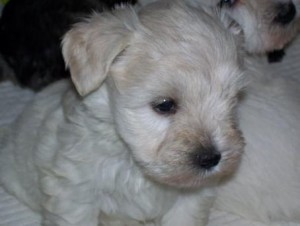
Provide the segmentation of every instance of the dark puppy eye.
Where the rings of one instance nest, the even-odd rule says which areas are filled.
[[[221,0],[219,3],[219,7],[223,8],[224,7],[229,7],[229,8],[233,6],[237,1],[238,0]]]
[[[160,114],[167,115],[173,114],[176,113],[177,107],[176,103],[173,99],[169,98],[159,98],[159,99],[155,101],[152,103],[152,107],[154,111]]]

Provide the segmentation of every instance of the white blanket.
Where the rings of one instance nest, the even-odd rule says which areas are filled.
[[[12,196],[7,193],[0,186],[0,226],[40,226],[40,217],[22,204]],[[28,101],[30,101],[34,95],[31,91],[14,86],[11,82],[4,82],[0,84],[0,126],[11,123],[18,115],[22,110]],[[274,76],[282,76],[288,79],[295,79],[300,81],[300,36],[293,45],[289,48],[283,61],[279,63],[269,65],[270,69],[274,74]],[[233,213],[220,212],[215,210],[212,210],[209,226],[267,226],[264,224],[241,218]],[[272,224],[272,226],[300,226],[299,224],[284,222],[282,223]]]

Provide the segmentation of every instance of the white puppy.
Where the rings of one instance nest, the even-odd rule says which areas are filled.
[[[222,9],[228,17],[232,19],[237,25],[241,27],[245,41],[244,43],[246,51],[254,53],[262,53],[275,50],[282,49],[298,34],[300,26],[300,1],[298,0],[290,1],[292,0],[222,0]]]
[[[148,225],[179,226],[194,226],[205,225],[213,194],[213,188],[209,188],[222,177],[235,171],[243,151],[244,143],[236,122],[235,111],[238,100],[238,93],[243,87],[243,72],[235,41],[229,33],[214,19],[197,8],[188,7],[179,3],[165,4],[158,3],[155,10],[145,8],[137,14],[132,8],[125,8],[110,13],[96,14],[84,22],[78,24],[64,36],[63,53],[71,72],[73,81],[78,91],[83,97],[79,96],[68,82],[61,82],[39,93],[15,124],[1,132],[0,180],[6,189],[32,208],[43,215],[43,226],[95,226],[107,218],[136,220]]]

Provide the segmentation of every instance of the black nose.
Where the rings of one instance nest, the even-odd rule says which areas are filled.
[[[282,25],[286,25],[292,22],[296,15],[296,10],[295,5],[291,2],[287,3],[279,3],[277,6],[278,13],[276,17],[274,18],[274,22],[279,24]]]
[[[193,162],[196,166],[206,170],[210,169],[215,166],[220,162],[221,158],[221,154],[213,148],[202,148],[198,150],[197,151],[193,156]]]

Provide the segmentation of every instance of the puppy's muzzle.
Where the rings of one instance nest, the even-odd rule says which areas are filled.
[[[276,6],[277,10],[278,13],[274,19],[274,23],[276,23],[284,26],[289,24],[295,19],[296,15],[296,9],[295,5],[291,2],[287,2],[289,3],[280,3]]]

